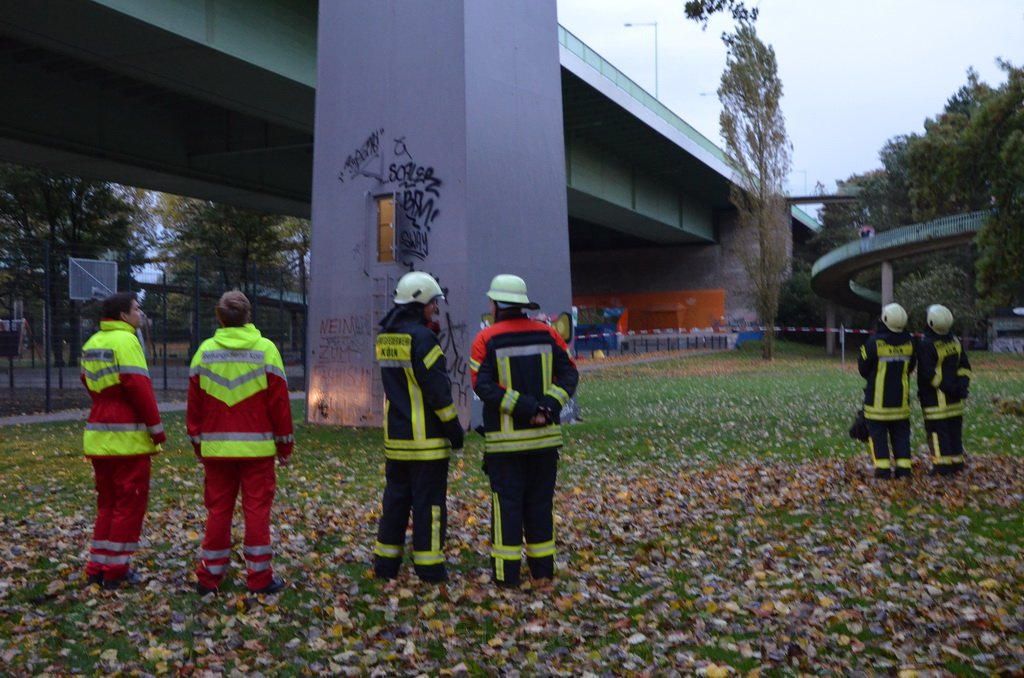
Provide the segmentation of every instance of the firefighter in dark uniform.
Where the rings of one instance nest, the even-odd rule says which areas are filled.
[[[474,390],[483,403],[482,414],[485,439],[484,467],[492,490],[491,551],[492,576],[498,585],[512,587],[519,585],[524,535],[527,562],[533,579],[549,579],[554,576],[555,540],[553,521],[553,497],[557,472],[558,450],[563,443],[559,415],[575,391],[579,375],[564,340],[551,326],[525,317],[525,309],[538,309],[538,305],[529,300],[525,282],[517,276],[504,274],[494,277],[488,292],[494,324],[481,331],[472,343],[470,367]]]
[[[931,305],[927,311],[927,328],[919,344],[918,394],[922,409],[926,434],[933,457],[933,472],[939,475],[954,475],[964,468],[962,433],[964,405],[968,395],[971,371],[967,355],[959,339],[951,333],[953,314],[943,305]]]
[[[909,378],[916,365],[915,341],[906,330],[907,314],[904,308],[896,303],[890,303],[883,308],[877,332],[861,348],[858,364],[860,374],[866,381],[864,392],[864,414],[869,433],[869,446],[873,456],[875,478],[891,479],[893,464],[890,458],[890,443],[895,463],[895,478],[909,477],[911,473]]]
[[[447,520],[446,497],[449,460],[452,449],[462,449],[464,435],[453,400],[444,356],[437,333],[432,327],[443,292],[435,279],[425,272],[409,272],[399,280],[394,297],[394,306],[381,322],[375,351],[385,393],[384,422],[386,484],[382,502],[382,510],[374,552],[374,573],[377,578],[392,579],[398,576],[410,513],[413,525],[413,564],[418,577],[423,581],[441,582],[447,579],[443,550]]]

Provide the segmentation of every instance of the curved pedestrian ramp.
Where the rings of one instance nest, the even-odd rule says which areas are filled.
[[[866,310],[877,310],[881,303],[881,293],[858,284],[852,278],[861,271],[892,260],[966,244],[972,241],[991,212],[978,211],[944,217],[931,221],[892,229],[871,238],[864,238],[836,248],[816,261],[812,267],[811,288],[817,295],[848,307]]]

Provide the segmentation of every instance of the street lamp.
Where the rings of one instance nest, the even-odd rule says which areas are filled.
[[[625,23],[625,27],[654,27],[654,59],[655,81],[655,95],[656,99],[659,98],[658,83],[658,22],[653,22]]]

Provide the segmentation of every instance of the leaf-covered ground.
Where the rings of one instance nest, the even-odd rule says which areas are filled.
[[[862,383],[851,368],[800,349],[788,349],[769,367],[751,350],[587,371],[578,395],[585,421],[568,428],[556,501],[559,574],[553,585],[505,592],[490,585],[486,559],[489,512],[478,439],[452,464],[447,549],[451,581],[443,587],[421,584],[406,570],[397,582],[382,583],[367,576],[383,480],[379,432],[299,426],[296,464],[281,470],[275,516],[276,568],[290,583],[285,593],[260,599],[245,595],[240,553],[227,591],[203,599],[192,593],[192,574],[202,530],[202,475],[187,449],[179,414],[166,419],[172,439],[154,465],[154,488],[136,567],[146,578],[140,589],[109,592],[83,588],[81,576],[93,511],[90,466],[80,457],[80,423],[0,428],[0,493],[3,539],[0,543],[0,671],[12,674],[129,674],[572,675],[792,675],[796,674],[1013,675],[1024,671],[1024,418],[1000,414],[992,401],[1024,398],[1024,358],[974,355],[975,379],[965,430],[970,470],[956,479],[929,478],[919,419],[915,419],[916,476],[907,483],[873,481],[866,450],[845,436]]]

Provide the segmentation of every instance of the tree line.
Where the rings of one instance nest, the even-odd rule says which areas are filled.
[[[18,307],[39,335],[47,309],[52,327],[50,348],[58,366],[77,363],[80,346],[79,328],[85,302],[68,298],[68,256],[119,261],[118,289],[137,288],[133,276],[142,265],[156,266],[164,271],[166,286],[191,290],[200,274],[202,286],[221,291],[234,288],[246,289],[255,283],[254,272],[274,269],[276,279],[263,281],[266,286],[305,290],[310,246],[310,226],[308,220],[256,212],[203,200],[153,192],[37,168],[0,163],[0,317],[9,317]],[[192,311],[186,297],[173,301],[167,315],[187,329]],[[44,299],[50,299],[50,309],[43,308]],[[195,259],[202,258],[202,267],[197,269]]]
[[[910,311],[912,325],[922,326],[924,307],[939,300],[951,309],[961,331],[971,336],[981,331],[984,319],[996,309],[1024,304],[1024,69],[999,61],[1007,81],[997,87],[981,82],[973,69],[967,71],[967,82],[949,98],[943,110],[925,121],[923,133],[901,135],[889,140],[878,153],[882,167],[838,181],[838,191],[856,194],[859,202],[827,205],[819,215],[823,226],[794,267],[794,275],[783,294],[789,303],[783,309],[797,318],[819,313],[820,302],[808,297],[812,262],[834,248],[856,239],[860,225],[871,225],[877,233],[954,214],[985,210],[991,213],[971,247],[911,257],[894,262],[897,299]],[[877,272],[866,272],[861,283],[877,288]]]
[[[794,247],[790,276],[779,275],[778,242],[789,218],[772,220],[771,215],[780,213],[781,175],[788,170],[790,148],[779,103],[782,93],[773,48],[762,44],[756,33],[758,7],[747,7],[743,0],[686,0],[683,8],[687,17],[706,27],[712,14],[729,13],[737,26],[735,33],[722,34],[729,55],[718,93],[723,105],[721,128],[728,156],[742,178],[732,196],[740,216],[740,226],[749,230],[760,254],[746,266],[756,289],[756,307],[765,323],[772,326],[776,309],[783,325],[819,325],[825,303],[810,290],[810,270],[813,262],[834,248],[858,238],[860,226],[870,225],[878,232],[951,215],[988,209],[990,215],[971,247],[905,259],[895,262],[896,296],[910,312],[912,323],[922,327],[925,306],[940,300],[951,309],[962,332],[973,335],[993,309],[1024,304],[1024,69],[998,59],[1007,81],[998,87],[981,82],[974,69],[967,70],[967,82],[950,97],[941,113],[925,121],[923,134],[900,135],[888,141],[879,152],[881,167],[837,181],[839,191],[857,194],[858,203],[826,205],[819,215],[823,228],[804,246]],[[877,272],[867,272],[859,282],[876,287]],[[873,317],[859,316],[860,323],[872,323]]]

